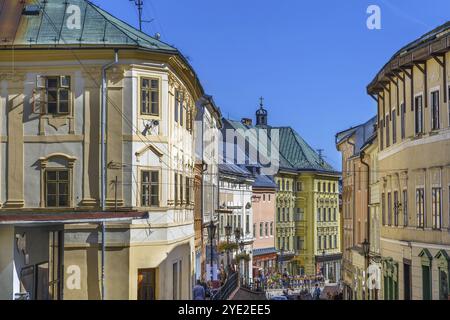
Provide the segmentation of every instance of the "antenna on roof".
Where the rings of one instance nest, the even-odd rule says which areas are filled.
[[[324,163],[324,154],[323,156],[324,149],[317,149],[317,150],[319,157],[320,164],[323,165]]]
[[[148,20],[143,20],[142,13],[144,5],[144,1],[142,0],[130,0],[128,1],[133,1],[138,10],[139,18],[139,29],[142,33],[142,23],[150,23],[154,21],[154,19]]]

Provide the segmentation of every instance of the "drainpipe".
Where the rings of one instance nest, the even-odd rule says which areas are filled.
[[[353,172],[352,176],[353,180],[352,193],[352,213],[353,235],[353,239],[352,241],[354,244],[355,238],[356,223],[355,216],[355,210],[356,202],[355,198],[356,194],[355,185],[356,181],[355,176],[356,171],[355,170],[355,165],[353,162]],[[355,144],[349,140],[348,139],[348,144],[350,144],[353,148],[353,153],[355,152],[355,148],[356,148]],[[355,301],[357,298],[357,292],[354,292],[355,294]],[[353,295],[353,288],[351,288],[352,292],[352,296]]]
[[[107,78],[106,71],[111,67],[118,64],[119,57],[118,53],[118,49],[115,49],[115,54],[114,61],[103,66],[102,69],[102,88],[101,111],[101,209],[103,212],[106,211],[106,142],[105,140],[106,136],[106,130],[107,102],[106,104],[107,96]],[[105,239],[106,233],[106,224],[104,220],[101,224],[102,241],[101,262],[101,294],[102,300],[105,300],[105,259],[106,243]]]
[[[363,165],[366,166],[367,170],[367,223],[366,238],[368,243],[370,244],[370,204],[369,206],[370,200],[370,166],[364,159],[366,154],[363,150],[360,154],[360,160]],[[369,244],[369,249],[367,257],[365,257],[366,269],[366,273],[369,267],[370,246]],[[368,292],[366,294],[368,297]]]

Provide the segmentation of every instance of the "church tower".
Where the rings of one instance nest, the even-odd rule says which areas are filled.
[[[260,108],[257,110],[256,115],[256,126],[267,126],[268,121],[267,120],[268,113],[266,109],[264,109],[263,104],[264,99],[261,96],[260,101]]]

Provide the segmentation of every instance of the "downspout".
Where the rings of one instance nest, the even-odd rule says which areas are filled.
[[[355,198],[356,194],[355,185],[356,187],[356,183],[355,172],[356,174],[355,168],[355,164],[353,161],[353,171],[352,178],[353,176],[352,196],[352,220],[353,228],[352,233],[353,237],[352,242],[352,246],[354,245],[355,239],[356,224],[355,213],[356,200]],[[353,147],[353,155],[356,147],[354,143],[349,140],[348,139],[348,143]],[[357,299],[357,294],[351,287],[352,294],[353,296],[353,291],[355,294],[355,299]]]
[[[367,241],[369,244],[369,249],[367,257],[365,257],[366,271],[366,273],[369,267],[370,255],[370,166],[364,159],[366,154],[363,150],[360,154],[360,160],[363,165],[366,166],[367,170],[367,193],[366,191],[367,197],[367,224],[366,237]],[[366,300],[369,293],[367,291],[366,296]]]
[[[107,64],[102,67],[102,88],[101,111],[101,209],[103,212],[106,211],[106,144],[105,138],[106,136],[106,127],[107,105],[106,101],[107,99],[107,78],[106,71],[111,67],[118,64],[119,57],[117,48],[114,52],[115,54],[114,61]],[[101,224],[102,242],[101,261],[101,294],[102,300],[105,300],[105,259],[106,243],[105,239],[106,233],[106,225],[105,221],[102,221]]]

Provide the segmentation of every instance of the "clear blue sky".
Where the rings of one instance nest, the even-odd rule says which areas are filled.
[[[292,126],[316,149],[324,149],[328,161],[337,168],[341,167],[340,154],[335,150],[334,133],[368,120],[376,111],[374,102],[366,93],[366,86],[392,55],[404,45],[450,19],[450,0],[316,0],[312,1],[288,0],[271,1],[267,0],[145,0],[144,18],[148,20],[155,19],[152,23],[144,25],[144,31],[150,34],[160,32],[164,41],[177,47],[187,56],[198,74],[207,93],[214,96],[224,115],[233,119],[254,116],[260,96],[264,96],[266,106],[269,111],[269,124],[277,126]],[[125,0],[95,0],[93,2],[120,18],[137,26],[137,11],[132,2]],[[382,30],[369,30],[366,26],[367,15],[366,10],[371,3],[381,7]]]

